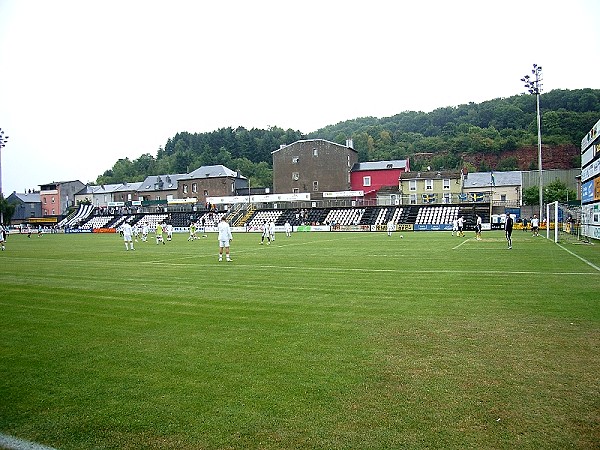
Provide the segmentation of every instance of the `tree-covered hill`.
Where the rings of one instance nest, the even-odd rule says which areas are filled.
[[[519,95],[511,97],[436,109],[429,113],[408,111],[386,118],[364,117],[341,122],[304,135],[298,131],[275,127],[267,129],[224,128],[208,133],[178,133],[153,155],[147,153],[134,160],[122,159],[97,179],[97,183],[118,183],[124,181],[139,181],[152,174],[185,173],[203,165],[222,164],[251,178],[253,186],[272,186],[271,153],[282,145],[306,138],[322,138],[342,144],[348,139],[352,139],[361,162],[410,158],[413,171],[430,165],[433,169],[451,169],[469,165],[472,170],[493,170],[536,169],[537,161],[530,156],[537,143],[537,128],[535,95]],[[578,167],[580,141],[600,117],[600,89],[581,89],[577,90],[554,90],[541,95],[543,153],[563,155],[555,163],[563,168]]]

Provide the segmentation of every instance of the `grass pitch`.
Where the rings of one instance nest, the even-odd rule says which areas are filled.
[[[516,231],[510,251],[501,232],[484,232],[484,241],[453,237],[448,233],[394,233],[295,233],[290,239],[281,234],[271,246],[259,245],[259,234],[234,234],[231,263],[218,262],[216,235],[190,243],[182,233],[165,245],[137,242],[135,251],[126,251],[118,235],[46,235],[42,238],[11,235],[0,257],[0,433],[62,449],[326,449],[469,448],[520,449],[597,448],[600,438],[600,246],[560,245]]]

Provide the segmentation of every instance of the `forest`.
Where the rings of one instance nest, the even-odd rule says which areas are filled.
[[[405,111],[390,117],[367,117],[352,119],[305,134],[295,130],[276,127],[266,129],[224,128],[205,133],[179,132],[154,154],[146,153],[135,159],[119,159],[112,167],[97,178],[96,184],[105,184],[141,181],[148,175],[186,173],[204,165],[222,164],[250,178],[252,186],[272,187],[272,151],[301,139],[324,139],[341,144],[352,138],[360,162],[384,160],[410,159],[411,171],[429,166],[433,169],[458,169],[468,165],[470,170],[535,170],[538,162],[534,161],[527,167],[521,167],[515,154],[537,145],[536,99],[534,95],[524,94],[481,102],[438,108],[430,112]],[[600,89],[581,89],[577,90],[554,90],[540,95],[542,141],[545,148],[567,148],[577,156],[582,138],[600,118]],[[573,157],[566,164],[571,167],[580,167],[580,157]]]

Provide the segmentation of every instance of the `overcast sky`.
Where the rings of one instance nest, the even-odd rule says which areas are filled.
[[[158,0],[0,0],[0,126],[10,138],[1,155],[2,189],[5,196],[54,181],[92,182],[120,158],[136,159],[143,153],[155,154],[176,132],[208,132],[225,127],[265,128],[275,126],[308,132],[349,119],[368,116],[385,117],[409,110],[428,112],[437,108],[512,96],[525,90],[520,78],[531,72],[533,62],[543,67],[544,91],[556,89],[600,88],[599,28],[600,0],[583,0],[526,2],[511,0],[392,0],[388,1],[320,0],[287,1],[283,0]]]

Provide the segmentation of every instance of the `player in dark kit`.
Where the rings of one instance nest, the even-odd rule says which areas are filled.
[[[506,217],[505,224],[505,228],[504,226],[507,241],[508,245],[508,249],[512,249],[512,238],[513,222],[514,224],[513,219],[510,215],[511,214],[507,214]]]

